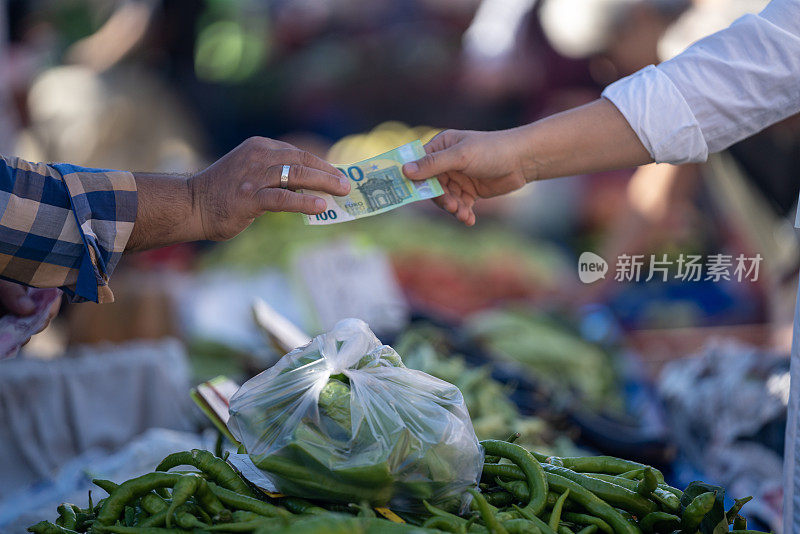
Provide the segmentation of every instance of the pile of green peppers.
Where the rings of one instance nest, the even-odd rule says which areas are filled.
[[[90,497],[87,509],[66,502],[58,507],[59,518],[53,523],[43,521],[28,528],[30,532],[46,534],[106,533],[131,534],[226,533],[250,532],[260,534],[434,534],[438,533],[477,534],[688,534],[753,533],[739,512],[750,498],[740,499],[729,509],[723,509],[724,489],[695,481],[682,491],[666,484],[659,470],[642,464],[611,457],[545,457],[515,445],[512,441],[489,440],[482,442],[487,456],[479,489],[468,489],[472,497],[471,507],[458,515],[423,501],[424,513],[402,515],[403,522],[390,521],[379,515],[355,495],[350,504],[321,500],[313,501],[292,497],[270,497],[249,485],[223,459],[207,451],[195,450],[172,454],[162,461],[155,471],[119,484],[103,480],[93,481],[109,495],[95,504]],[[175,471],[178,466],[193,466],[193,471]]]
[[[510,442],[490,440],[482,442],[487,454],[483,470],[480,493],[476,493],[472,506],[481,516],[483,525],[491,532],[510,534],[526,532],[549,534],[591,533],[624,534],[660,533],[669,534],[711,534],[756,532],[747,529],[747,522],[740,513],[742,506],[751,498],[739,499],[728,511],[723,508],[724,488],[695,481],[682,491],[666,484],[660,470],[639,463],[605,456],[571,457],[549,457],[530,452]],[[460,532],[472,532],[466,522],[462,522]]]

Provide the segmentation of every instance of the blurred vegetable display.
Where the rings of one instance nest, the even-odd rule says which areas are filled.
[[[493,379],[489,366],[474,367],[468,364],[462,356],[449,353],[442,330],[430,325],[413,327],[400,336],[394,345],[408,367],[420,370],[457,386],[461,391],[470,414],[476,434],[480,439],[500,439],[508,436],[509,429],[513,429],[520,435],[516,442],[523,446],[562,455],[573,455],[579,452],[568,436],[556,430],[545,420],[539,417],[522,414],[510,397],[510,386]]]
[[[528,375],[551,392],[553,398],[592,406],[596,411],[618,411],[624,408],[614,358],[599,346],[585,341],[576,330],[546,314],[517,307],[491,310],[475,314],[466,321],[464,329],[469,338],[499,360],[519,364]]]
[[[251,271],[271,266],[288,267],[297,250],[344,236],[377,246],[389,253],[399,281],[408,299],[415,307],[439,315],[454,318],[510,300],[546,296],[556,289],[567,265],[566,256],[555,246],[530,240],[507,230],[489,225],[467,230],[446,217],[420,218],[408,209],[381,216],[380,224],[358,221],[324,227],[304,227],[301,217],[294,214],[276,214],[261,218],[234,240],[212,249],[201,262],[204,267],[232,266]]]

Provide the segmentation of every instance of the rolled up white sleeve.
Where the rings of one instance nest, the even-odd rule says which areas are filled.
[[[603,93],[621,112],[655,161],[675,164],[705,161],[709,153],[719,151],[787,117],[800,112],[800,0],[773,0],[760,14],[741,17],[728,28],[699,41],[677,56],[657,66],[650,66],[607,87]]]

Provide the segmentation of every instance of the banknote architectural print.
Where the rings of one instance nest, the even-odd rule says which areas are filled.
[[[371,212],[377,210],[401,203],[412,196],[412,192],[409,186],[408,181],[403,179],[401,172],[395,167],[392,167],[367,173],[367,180],[362,184],[356,186],[363,195]]]

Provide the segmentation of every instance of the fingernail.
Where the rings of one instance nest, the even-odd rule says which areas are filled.
[[[326,202],[322,199],[318,197],[315,201],[315,208],[318,210],[324,210],[327,206]]]
[[[419,167],[417,163],[415,162],[406,163],[403,167],[404,172],[408,174],[409,173],[415,173],[419,171]]]
[[[341,178],[339,179],[340,183],[344,188],[349,189],[350,184],[348,179],[346,178]]]

